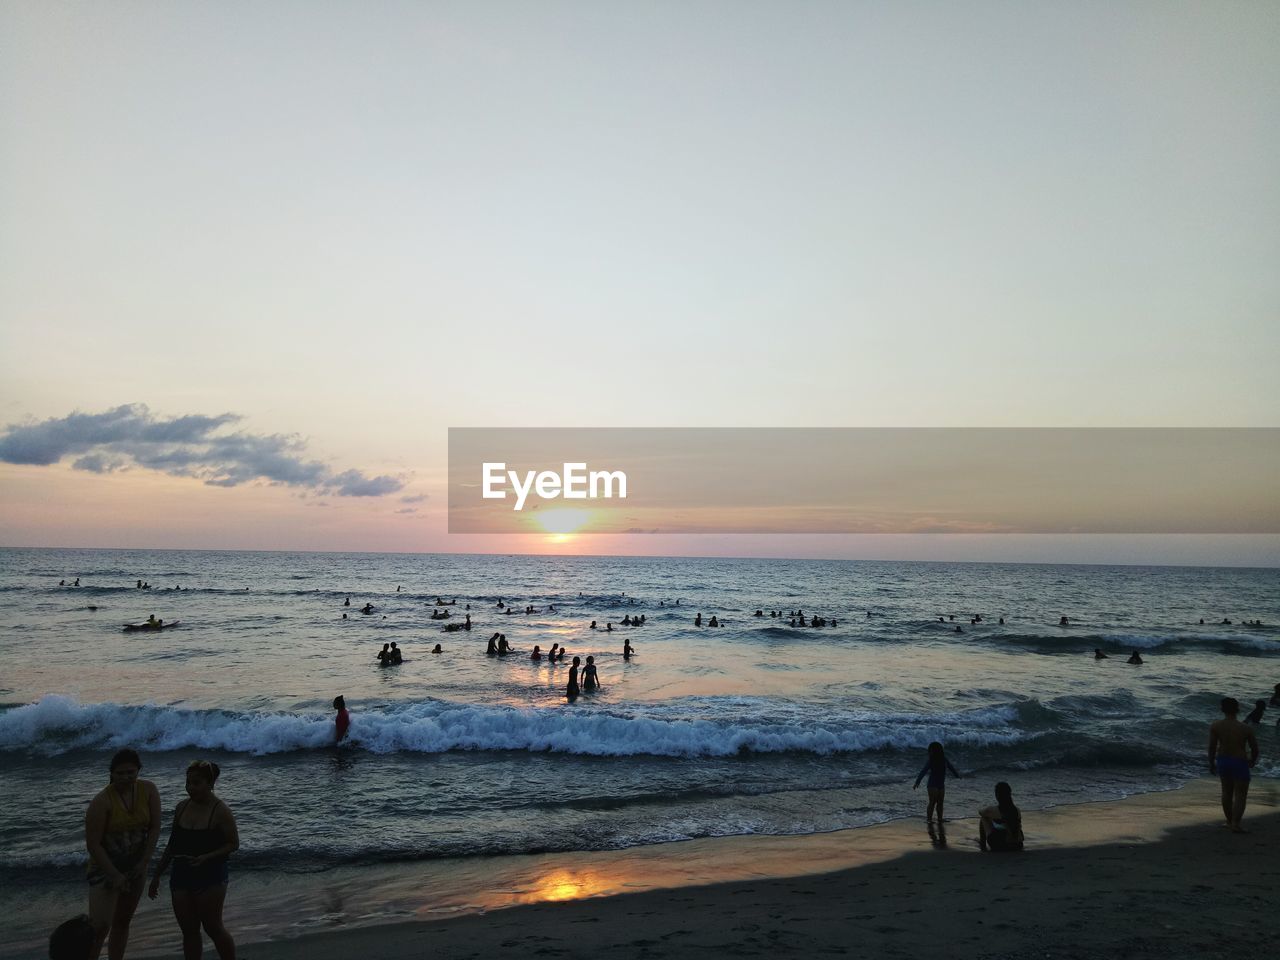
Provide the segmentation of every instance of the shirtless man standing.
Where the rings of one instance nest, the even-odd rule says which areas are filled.
[[[1250,768],[1255,765],[1259,755],[1259,748],[1252,728],[1237,719],[1239,705],[1236,699],[1228,697],[1220,701],[1224,717],[1211,725],[1208,750],[1210,773],[1220,776],[1222,791],[1222,806],[1229,828],[1236,833],[1245,833],[1241,821],[1245,807],[1251,774]],[[1249,756],[1246,760],[1246,744],[1249,750]]]

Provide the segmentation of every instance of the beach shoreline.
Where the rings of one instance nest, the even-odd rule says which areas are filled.
[[[364,887],[366,898],[391,897],[401,906],[378,917],[350,890],[326,930],[281,939],[290,928],[284,908],[267,940],[236,926],[236,903],[253,894],[242,885],[228,896],[227,920],[245,955],[258,960],[338,958],[356,950],[382,958],[523,956],[666,957],[837,952],[852,946],[876,956],[920,955],[1069,957],[1121,952],[1130,956],[1222,955],[1265,940],[1267,896],[1280,882],[1280,784],[1256,779],[1251,793],[1247,835],[1235,836],[1218,826],[1216,780],[1202,779],[1176,790],[1027,812],[1028,850],[1020,855],[979,855],[974,817],[949,820],[944,843],[916,817],[814,836],[717,838],[608,852],[497,858],[474,866],[491,874],[493,888],[477,903],[413,902],[413,869]]]

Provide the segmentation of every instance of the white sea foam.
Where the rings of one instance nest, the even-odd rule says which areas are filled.
[[[551,752],[603,756],[724,756],[745,753],[807,752],[821,754],[921,747],[936,739],[977,745],[1011,743],[1031,735],[1018,728],[1016,707],[995,707],[959,714],[882,716],[815,709],[806,713],[788,709],[785,721],[752,719],[752,714],[769,716],[768,701],[736,705],[713,719],[673,718],[671,707],[637,708],[631,713],[590,709],[534,709],[427,701],[354,712],[349,737],[352,746],[377,753],[437,753],[451,750]],[[0,714],[0,741],[7,749],[54,755],[74,749],[116,749],[127,745],[155,752],[196,748],[262,754],[321,748],[333,742],[331,716],[196,710],[157,705],[83,704],[65,696],[51,695]]]

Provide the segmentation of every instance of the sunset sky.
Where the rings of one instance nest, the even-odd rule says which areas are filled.
[[[1280,538],[448,536],[445,512],[449,426],[1278,426],[1280,316],[1280,5],[1264,3],[393,3],[0,3],[0,544],[396,551],[472,551],[1280,563]]]

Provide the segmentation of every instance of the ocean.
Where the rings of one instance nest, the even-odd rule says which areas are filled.
[[[349,878],[393,865],[440,874],[489,858],[553,851],[603,851],[714,836],[815,833],[923,814],[925,792],[910,789],[930,741],[940,740],[964,777],[948,784],[947,815],[968,816],[1006,779],[1024,810],[1170,788],[1205,774],[1207,729],[1224,694],[1248,707],[1280,681],[1280,572],[1274,569],[763,560],[170,551],[0,549],[0,751],[8,781],[0,825],[0,956],[30,955],[57,922],[84,908],[83,815],[116,749],[134,746],[161,794],[167,825],[191,758],[212,758],[223,768],[217,791],[236,812],[242,845],[233,859],[228,915],[240,892],[332,873]],[[603,689],[569,704],[564,695],[570,663],[531,662],[528,651],[556,643],[596,660]],[[142,901],[132,943],[142,950],[176,944],[169,908]],[[1255,775],[1277,776],[1275,713],[1269,711],[1260,729],[1263,755]],[[349,740],[334,749],[332,699],[342,693],[353,715]],[[404,664],[381,669],[374,655],[391,640],[404,650]],[[180,624],[162,632],[122,632],[151,615]],[[518,653],[486,657],[486,641],[500,630]],[[822,628],[791,626],[789,613],[837,621]],[[436,600],[452,601],[450,620],[432,621]],[[445,632],[470,612],[471,631]],[[293,932],[325,918],[292,917]],[[644,614],[644,626],[621,626],[622,618]]]

